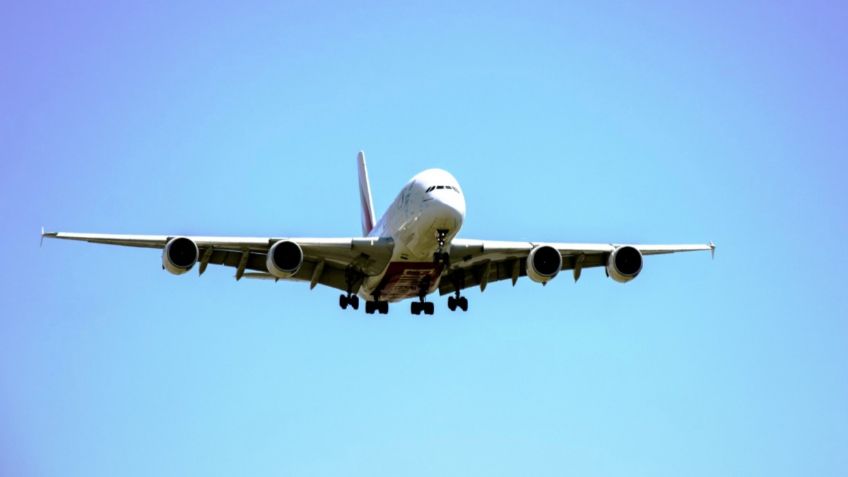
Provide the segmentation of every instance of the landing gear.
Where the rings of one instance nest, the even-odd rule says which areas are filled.
[[[455,311],[458,307],[464,312],[468,310],[468,301],[466,297],[459,296],[455,297],[452,296],[448,298],[448,307],[451,311]]]
[[[445,247],[446,239],[447,235],[449,231],[445,229],[438,229],[437,232],[437,238],[439,250],[443,249],[444,245]]]
[[[349,267],[345,270],[346,293],[339,296],[339,304],[340,308],[345,309],[349,306],[355,310],[358,310],[359,306],[359,297],[352,291],[358,289],[361,285],[363,274],[353,268]]]
[[[438,229],[437,232],[437,238],[438,248],[434,255],[434,263],[438,264],[440,263],[449,266],[449,254],[443,250],[445,248],[447,235],[449,231],[445,229]]]
[[[382,301],[365,301],[365,310],[366,314],[374,314],[375,312],[379,312],[379,314],[387,314],[389,309],[388,302]]]
[[[342,294],[339,299],[339,305],[342,309],[346,309],[349,306],[355,310],[358,310],[359,304],[359,298],[357,295],[347,294],[348,295]]]
[[[465,288],[465,273],[461,270],[457,270],[449,276],[455,292],[455,296],[448,297],[448,307],[452,312],[459,308],[464,312],[468,310],[468,302],[467,298],[460,295],[460,291]]]
[[[426,315],[434,315],[434,302],[419,301],[411,302],[411,313],[419,316],[422,312]]]
[[[419,284],[419,295],[418,293],[419,301],[410,303],[411,314],[419,315],[423,312],[427,315],[433,315],[434,311],[434,303],[426,301],[426,297],[430,289],[431,281],[429,277],[425,277]]]

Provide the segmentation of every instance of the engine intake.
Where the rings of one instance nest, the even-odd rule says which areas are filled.
[[[528,277],[535,282],[540,283],[546,283],[555,277],[559,272],[562,265],[562,257],[558,250],[553,247],[546,245],[540,245],[533,248],[527,258],[526,267]]]
[[[607,265],[607,273],[610,278],[620,283],[624,283],[636,278],[642,269],[643,259],[641,252],[633,246],[622,246],[617,248],[610,254]]]
[[[266,265],[269,273],[278,278],[289,278],[295,275],[299,270],[302,265],[304,257],[303,251],[299,245],[292,241],[285,240],[274,243],[267,254]]]
[[[187,272],[195,265],[199,257],[199,249],[196,243],[192,240],[186,237],[177,237],[168,241],[163,250],[162,262],[165,269],[176,276]]]

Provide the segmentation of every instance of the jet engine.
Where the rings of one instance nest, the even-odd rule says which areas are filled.
[[[610,254],[606,268],[608,276],[619,283],[624,283],[636,278],[642,269],[643,261],[642,255],[640,251],[634,247],[630,246],[622,246],[617,248]]]
[[[560,271],[562,264],[562,258],[560,252],[553,247],[546,245],[540,245],[533,248],[527,257],[526,268],[528,277],[535,282],[545,284],[556,276]]]
[[[175,275],[179,275],[188,272],[195,264],[198,260],[199,256],[199,249],[196,243],[191,239],[184,237],[176,237],[168,241],[163,250],[162,260],[163,268]]]
[[[293,241],[283,240],[275,243],[268,252],[266,262],[266,266],[269,272],[274,276],[278,278],[289,278],[295,275],[299,270],[302,265],[304,257],[303,251],[299,245]]]

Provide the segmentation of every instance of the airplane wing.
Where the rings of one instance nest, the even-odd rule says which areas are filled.
[[[543,243],[495,241],[456,239],[451,244],[449,268],[440,283],[439,292],[443,295],[478,285],[484,291],[488,283],[510,279],[514,285],[520,277],[527,276],[527,260],[532,250],[541,245],[552,247],[561,255],[561,266],[558,270],[573,270],[574,281],[578,280],[583,268],[606,267],[612,253],[622,247],[633,247],[643,255],[652,255],[694,251],[709,251],[714,254],[715,244],[641,245],[574,243]]]
[[[198,247],[199,274],[203,273],[209,264],[229,266],[236,269],[236,278],[254,278],[279,280],[267,269],[267,255],[273,244],[284,240],[296,243],[303,251],[303,261],[297,272],[288,279],[310,281],[310,288],[320,284],[345,291],[349,288],[356,290],[365,277],[378,274],[384,270],[390,259],[393,248],[391,239],[366,237],[358,238],[301,238],[255,237],[191,236],[179,236],[192,240]],[[170,240],[177,236],[152,235],[88,234],[84,233],[42,232],[42,238],[83,241],[93,243],[145,248],[164,249]]]

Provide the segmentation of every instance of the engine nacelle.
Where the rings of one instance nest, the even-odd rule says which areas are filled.
[[[266,264],[269,273],[278,278],[289,278],[295,275],[299,270],[302,265],[304,257],[303,251],[299,245],[293,241],[283,240],[275,243],[270,249],[267,255]]]
[[[168,241],[163,250],[162,260],[163,268],[173,274],[178,275],[188,272],[195,264],[198,260],[199,256],[199,249],[196,243],[191,239],[184,237],[176,237]]]
[[[526,268],[528,277],[535,282],[540,283],[546,283],[555,277],[560,271],[562,264],[562,257],[558,250],[553,247],[546,245],[540,245],[533,248],[527,257]]]
[[[617,248],[610,254],[606,268],[608,276],[619,283],[624,283],[636,278],[642,269],[643,259],[641,252],[633,246],[622,246]]]

